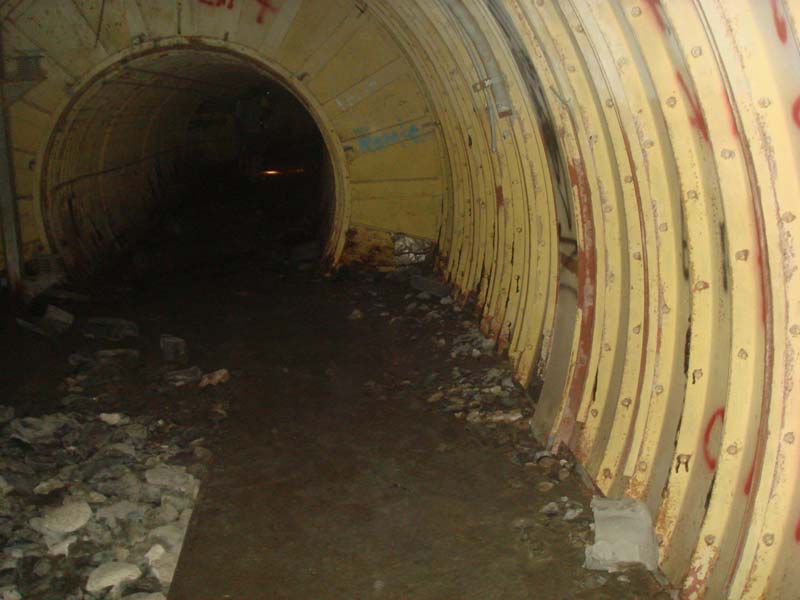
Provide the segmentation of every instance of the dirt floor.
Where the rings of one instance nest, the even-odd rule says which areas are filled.
[[[170,600],[353,599],[588,599],[669,598],[649,574],[638,569],[615,574],[586,571],[582,566],[585,545],[592,542],[590,493],[568,463],[535,460],[537,446],[528,433],[525,418],[533,408],[521,389],[499,392],[485,381],[510,369],[503,359],[486,352],[454,352],[458,337],[475,330],[476,315],[420,294],[401,278],[349,272],[329,277],[314,270],[299,270],[288,249],[265,243],[255,252],[251,245],[268,230],[256,227],[236,244],[202,244],[201,259],[154,270],[131,281],[86,285],[89,302],[58,302],[77,316],[76,325],[62,336],[49,339],[22,330],[6,319],[2,332],[0,396],[22,416],[62,410],[63,378],[69,374],[68,354],[96,350],[97,342],[82,335],[81,325],[88,316],[120,316],[138,322],[142,335],[124,344],[141,350],[141,362],[95,395],[96,409],[169,419],[203,434],[214,455],[203,483],[169,596]],[[188,341],[190,363],[206,371],[227,367],[232,376],[229,382],[200,390],[194,386],[172,388],[154,384],[164,372],[158,338],[166,332]],[[514,413],[524,417],[509,423],[492,423],[485,415]],[[474,387],[480,392],[465,404],[453,404],[451,397]],[[171,242],[161,240],[151,255],[160,257]],[[559,507],[553,516],[540,512],[551,501]],[[489,406],[492,393],[504,402]],[[180,245],[198,247],[199,237]],[[569,507],[575,519],[563,520]]]

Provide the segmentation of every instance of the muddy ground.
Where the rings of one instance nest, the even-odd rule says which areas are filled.
[[[568,464],[535,461],[537,447],[525,424],[534,406],[522,390],[502,385],[510,366],[471,337],[478,317],[469,307],[460,310],[434,296],[420,298],[406,278],[348,271],[330,276],[292,259],[291,246],[306,240],[275,237],[277,220],[244,202],[238,218],[223,226],[220,206],[195,211],[214,227],[188,226],[195,234],[173,233],[153,241],[137,263],[121,267],[117,276],[70,287],[87,295],[87,301],[49,300],[77,315],[75,325],[63,335],[45,338],[19,328],[7,317],[0,333],[0,397],[22,416],[62,411],[69,355],[121,345],[84,337],[88,316],[119,316],[139,323],[141,334],[123,344],[141,351],[141,361],[92,390],[92,411],[154,416],[203,433],[214,456],[202,485],[169,596],[170,600],[349,599],[588,599],[669,598],[649,574],[636,569],[614,574],[586,571],[582,566],[585,545],[592,542],[590,493]],[[164,385],[159,337],[166,332],[188,341],[190,363],[206,371],[227,367],[232,376],[227,383],[202,389]],[[503,414],[523,417],[508,423],[488,421]],[[549,517],[540,510],[553,501],[558,513]],[[562,518],[571,507],[573,521]]]

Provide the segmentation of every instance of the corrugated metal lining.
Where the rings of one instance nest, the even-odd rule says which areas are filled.
[[[352,2],[344,0],[108,1],[101,24],[98,2],[17,0],[0,3],[5,56],[40,52],[47,79],[10,105],[15,174],[26,251],[44,245],[43,206],[52,237],[69,225],[46,203],[50,188],[73,189],[88,221],[105,211],[104,222],[125,228],[150,197],[125,201],[116,193],[136,179],[134,174],[79,180],[122,152],[125,139],[145,140],[120,124],[138,108],[159,139],[155,148],[184,152],[187,140],[153,118],[155,92],[111,94],[91,78],[119,77],[120,60],[164,48],[160,70],[185,70],[208,82],[220,76],[241,80],[268,72],[285,81],[317,118],[332,156],[337,183],[337,207],[329,254],[337,262],[383,256],[395,231],[437,240],[441,272],[481,308],[483,328],[515,362],[519,379],[540,397],[533,426],[550,444],[572,448],[603,493],[643,499],[657,520],[662,570],[687,598],[798,598],[800,534],[797,434],[800,407],[795,386],[800,313],[796,260],[800,143],[800,60],[796,0],[757,1],[431,0]],[[221,57],[199,64],[194,53],[212,49]],[[164,93],[163,111],[186,106]],[[68,145],[51,142],[69,131]]]

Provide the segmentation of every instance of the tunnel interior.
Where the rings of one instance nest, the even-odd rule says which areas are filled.
[[[248,61],[222,53],[182,49],[154,52],[115,66],[112,72],[102,73],[77,95],[52,143],[43,170],[42,192],[51,241],[58,248],[72,278],[106,276],[111,272],[141,281],[164,274],[235,262],[253,256],[280,262],[291,258],[291,248],[301,246],[304,258],[319,260],[330,233],[335,187],[330,159],[319,128],[306,107],[276,78]]]
[[[548,453],[581,467],[588,489],[613,499],[631,498],[652,520],[660,571],[680,598],[791,598],[800,583],[800,456],[797,451],[800,278],[796,273],[800,148],[798,6],[795,0],[763,2],[534,0],[161,0],[0,1],[3,100],[10,176],[0,176],[0,211],[9,293],[39,292],[53,281],[31,277],[39,266],[62,262],[74,278],[122,274],[153,283],[159,273],[191,272],[185,283],[214,310],[214,294],[224,292],[227,313],[258,322],[262,329],[240,326],[241,341],[205,340],[206,344],[257,346],[267,339],[262,300],[281,309],[276,329],[306,363],[306,371],[317,384],[338,371],[330,351],[307,354],[292,329],[297,311],[315,304],[305,333],[324,344],[336,338],[362,363],[388,372],[399,360],[394,341],[433,343],[435,348],[403,347],[426,357],[444,346],[455,355],[471,334],[478,362],[487,348],[508,360],[511,377],[537,409],[519,417]],[[328,297],[314,286],[319,258],[332,284],[353,265],[374,273],[435,280],[446,297],[404,288],[393,301],[354,281],[350,297],[333,284]],[[279,280],[247,269],[223,287],[221,276],[247,264],[293,264],[306,264],[309,288],[298,284],[293,301],[272,296]],[[462,401],[463,372],[448,365],[451,381],[431,384],[422,367],[397,385]],[[479,330],[452,336],[434,324],[442,309],[479,321]],[[356,396],[357,369],[340,380],[344,399]],[[140,306],[128,305],[131,316],[153,318]],[[398,333],[389,326],[405,321],[419,326]],[[390,398],[371,378],[374,398]],[[436,266],[432,274],[414,270],[417,263]],[[368,322],[386,335],[369,338]]]

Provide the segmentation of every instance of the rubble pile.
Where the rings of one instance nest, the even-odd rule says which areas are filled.
[[[192,510],[209,454],[197,430],[177,427],[153,416],[132,417],[119,413],[86,414],[71,412],[50,414],[39,417],[13,418],[11,411],[4,409],[0,453],[0,538],[4,542],[0,576],[0,599],[9,600],[32,597],[56,600],[123,598],[130,600],[163,600],[171,582]]]

